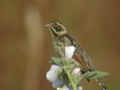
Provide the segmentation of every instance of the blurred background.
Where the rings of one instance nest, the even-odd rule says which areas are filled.
[[[49,70],[50,65],[49,63],[49,59],[52,55],[52,51],[51,40],[48,32],[41,27],[41,25],[48,23],[50,20],[59,19],[65,24],[71,34],[73,34],[80,42],[82,47],[83,47],[87,50],[89,55],[93,57],[93,62],[99,70],[103,71],[110,72],[110,76],[106,77],[104,81],[111,90],[119,90],[120,88],[120,60],[120,4],[120,0],[62,0],[0,0],[0,90],[56,90],[51,87],[51,84],[47,81],[45,77],[45,73]],[[93,80],[91,83],[83,83],[84,90],[95,90],[101,90]]]

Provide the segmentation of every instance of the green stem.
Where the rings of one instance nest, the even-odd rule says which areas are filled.
[[[72,78],[72,76],[71,76],[69,71],[64,67],[64,69],[67,75],[69,80],[70,80],[71,84],[72,84],[73,90],[77,90],[77,87]]]

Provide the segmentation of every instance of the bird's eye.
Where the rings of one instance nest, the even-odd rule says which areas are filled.
[[[54,28],[57,32],[63,31],[62,27],[57,25],[55,25]]]

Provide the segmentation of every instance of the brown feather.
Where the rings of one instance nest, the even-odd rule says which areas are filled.
[[[81,59],[81,56],[75,54],[73,57],[78,63],[79,61],[79,63],[84,69],[88,70],[88,63],[87,65],[85,61]]]

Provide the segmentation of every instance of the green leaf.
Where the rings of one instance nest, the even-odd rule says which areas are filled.
[[[50,59],[50,62],[51,64],[60,65],[64,63],[62,62],[63,60],[59,58],[53,57]]]
[[[109,73],[107,72],[94,71],[92,72],[88,72],[85,76],[86,79],[91,79],[102,78],[109,75]]]
[[[50,60],[51,65],[52,64],[59,65],[64,65],[68,66],[74,64],[72,65],[76,64],[72,61],[75,61],[71,59],[60,58],[52,57]]]

